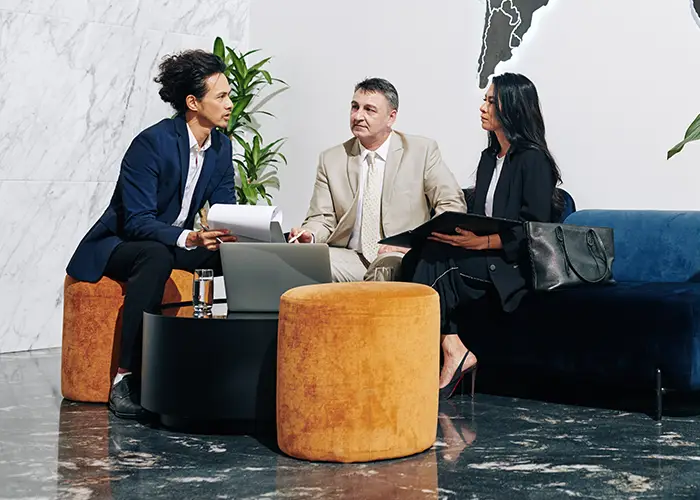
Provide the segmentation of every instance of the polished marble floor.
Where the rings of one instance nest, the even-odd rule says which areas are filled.
[[[275,449],[274,437],[264,436],[186,434],[115,419],[104,406],[63,402],[60,393],[60,351],[46,351],[0,355],[0,498],[149,499],[389,499],[648,498],[700,498],[700,416],[666,417],[659,426],[645,414],[479,394],[474,402],[466,398],[441,404],[437,440],[432,449],[420,455],[399,460],[353,465],[310,463],[288,458]]]

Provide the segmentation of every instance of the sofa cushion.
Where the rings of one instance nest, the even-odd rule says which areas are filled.
[[[621,210],[579,210],[565,219],[566,224],[612,227],[614,231],[615,257],[613,264],[613,278],[621,282],[700,282],[700,211],[680,212],[669,211]]]
[[[515,313],[505,314],[490,300],[487,307],[478,301],[465,308],[460,315],[463,325],[459,332],[466,345],[474,351],[484,365],[503,365],[546,373],[588,377],[603,382],[614,380],[623,384],[653,387],[656,367],[662,368],[665,386],[679,390],[700,390],[700,283],[618,283],[618,284],[529,294]]]

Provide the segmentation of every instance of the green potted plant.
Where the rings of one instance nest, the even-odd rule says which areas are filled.
[[[233,103],[233,107],[227,128],[223,131],[231,140],[235,140],[243,150],[233,153],[237,171],[236,187],[238,203],[255,205],[263,198],[270,206],[273,200],[267,189],[279,189],[278,167],[282,163],[287,164],[286,157],[279,151],[286,139],[278,139],[266,145],[258,129],[259,125],[253,117],[257,114],[275,116],[261,109],[262,105],[280,92],[289,88],[284,81],[272,77],[268,71],[263,68],[272,58],[265,58],[249,66],[246,58],[260,49],[252,50],[243,54],[227,46],[221,38],[217,37],[214,43],[213,53],[223,60],[226,65],[225,75],[231,87],[230,97]],[[282,88],[272,91],[276,84],[282,84]]]
[[[669,159],[682,150],[685,145],[691,142],[695,141],[700,140],[700,114],[696,118],[686,131],[684,139],[674,147],[668,151],[667,155],[667,159]]]

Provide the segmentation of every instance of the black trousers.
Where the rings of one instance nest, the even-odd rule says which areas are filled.
[[[437,291],[440,298],[441,326],[441,335],[458,334],[459,308],[468,301],[484,299],[494,295],[496,291],[488,272],[486,256],[485,251],[472,251],[438,242],[428,241],[421,247],[414,248],[405,255],[402,264],[402,280],[428,285]]]
[[[188,250],[167,246],[159,242],[151,241],[122,242],[117,246],[111,255],[103,275],[116,280],[126,282],[126,289],[124,303],[119,367],[139,374],[141,365],[142,327],[143,312],[158,313],[162,302],[165,285],[173,269],[179,269],[191,272],[198,268],[213,269],[216,276],[220,276],[222,272],[219,251],[212,252],[204,248]]]

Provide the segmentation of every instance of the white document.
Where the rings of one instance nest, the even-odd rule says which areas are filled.
[[[282,230],[282,212],[277,206],[258,205],[216,204],[210,207],[207,218],[210,229],[229,229],[240,241],[259,242],[285,242]]]

